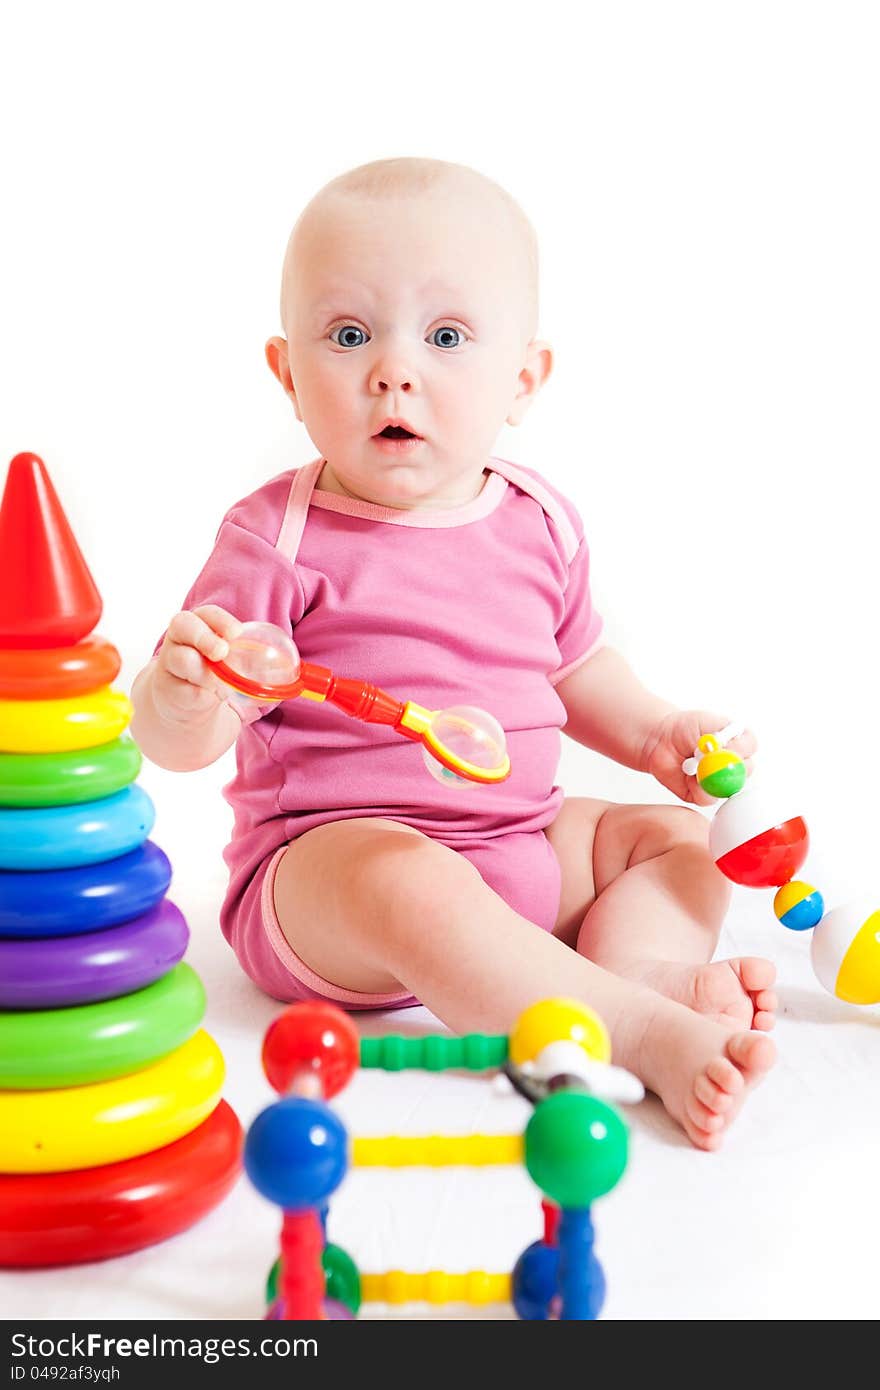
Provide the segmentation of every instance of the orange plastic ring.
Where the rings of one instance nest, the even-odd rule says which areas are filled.
[[[95,633],[73,645],[51,648],[20,649],[0,648],[0,698],[21,700],[64,698],[92,692],[113,682],[121,667],[121,657],[115,646]]]

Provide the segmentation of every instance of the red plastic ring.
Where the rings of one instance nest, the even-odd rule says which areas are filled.
[[[159,1242],[193,1225],[223,1199],[240,1174],[243,1136],[240,1123],[229,1105],[222,1100],[206,1121],[183,1138],[147,1154],[108,1165],[62,1173],[0,1175],[0,1266],[17,1268],[72,1264],[118,1256]]]

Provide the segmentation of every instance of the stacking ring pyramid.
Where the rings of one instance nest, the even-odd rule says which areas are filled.
[[[172,871],[167,857],[148,837],[154,821],[153,803],[135,781],[142,761],[138,748],[125,732],[133,712],[126,696],[110,687],[121,666],[117,649],[93,632],[103,605],[42,461],[23,453],[12,460],[0,509],[3,580],[0,590],[0,1266],[59,1265],[120,1255],[159,1241],[193,1224],[221,1200],[239,1175],[242,1135],[237,1117],[220,1096],[225,1067],[217,1044],[200,1027],[206,1002],[200,978],[183,960],[190,932],[181,913],[166,897]]]

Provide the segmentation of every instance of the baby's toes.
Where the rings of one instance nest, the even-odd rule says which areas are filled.
[[[775,982],[776,976],[776,968],[772,961],[759,957],[742,957],[731,962],[745,990],[754,996],[758,991],[769,990]]]
[[[720,1129],[713,1132],[704,1130],[693,1122],[687,1114],[685,1114],[683,1124],[686,1135],[694,1146],[699,1149],[710,1152],[717,1150],[723,1141],[723,1134]]]
[[[704,1134],[713,1134],[723,1129],[725,1125],[725,1117],[721,1114],[717,1113],[692,1094],[687,1099],[685,1107],[686,1113],[693,1126]]]
[[[753,999],[756,1014],[760,1012],[775,1013],[778,1007],[778,997],[775,991],[767,989],[758,991],[754,994]]]
[[[776,1050],[772,1041],[760,1032],[751,1031],[744,1033],[733,1034],[727,1041],[727,1054],[741,1075],[741,1080],[751,1083],[756,1081],[767,1072],[775,1060]],[[707,1071],[711,1074],[712,1063]],[[725,1085],[722,1089],[730,1089]]]
[[[711,1060],[705,1070],[705,1074],[718,1090],[725,1093],[732,1098],[738,1096],[745,1086],[745,1080],[742,1070],[726,1057],[722,1056]],[[732,1038],[746,1037],[750,1034],[733,1034]]]
[[[763,989],[753,993],[753,1011],[752,1028],[758,1031],[765,1032],[771,1031],[775,1026],[775,1016],[778,1005],[778,997],[775,991],[768,989]]]
[[[731,1108],[734,1102],[734,1097],[714,1083],[706,1073],[701,1073],[697,1078],[694,1085],[694,1095],[697,1101],[701,1102],[708,1110],[717,1114],[723,1114]]]

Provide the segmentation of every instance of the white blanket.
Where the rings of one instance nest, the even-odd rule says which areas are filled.
[[[597,1248],[609,1285],[604,1317],[618,1319],[874,1318],[880,1310],[875,1269],[880,1230],[877,1176],[880,1166],[880,1009],[854,1009],[826,995],[811,975],[808,940],[775,924],[771,895],[737,888],[718,954],[766,953],[778,962],[780,980],[779,1062],[748,1101],[717,1155],[695,1152],[653,1097],[627,1112],[632,1128],[630,1167],[618,1188],[594,1206]],[[109,1262],[49,1271],[0,1272],[0,1314],[5,1318],[259,1319],[263,1312],[263,1287],[278,1246],[280,1215],[242,1179],[221,1207],[194,1228],[162,1245]],[[329,1233],[366,1272],[392,1268],[509,1271],[520,1252],[542,1229],[539,1195],[523,1170],[358,1170],[347,1177],[331,1206]],[[193,936],[187,959],[202,975],[209,995],[206,1025],[224,1050],[229,1072],[224,1093],[245,1124],[274,1097],[260,1069],[261,1036],[280,1006],[260,994],[243,975],[215,925],[224,880],[213,832],[186,850],[194,808],[205,799],[195,788],[170,800],[165,779],[155,837],[168,850],[176,869],[171,895],[188,917]],[[362,1072],[335,1104],[354,1134],[509,1132],[522,1128],[531,1110],[523,1100],[476,1076],[408,1072],[393,1074]],[[364,1032],[422,1032],[438,1026],[424,1008],[357,1017]],[[510,1317],[509,1308],[387,1309],[375,1306],[361,1316]],[[812,855],[811,882],[824,883]]]

